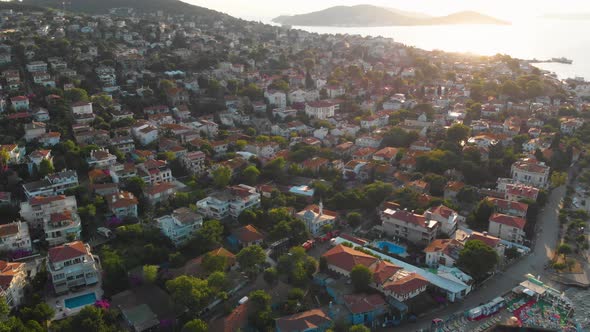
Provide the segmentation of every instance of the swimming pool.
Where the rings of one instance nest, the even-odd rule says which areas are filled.
[[[95,303],[97,299],[96,300],[96,296],[94,292],[91,293],[89,293],[71,298],[66,299],[65,298],[64,303],[67,308],[72,309],[84,306]]]
[[[391,242],[385,241],[379,241],[375,243],[378,248],[386,252],[386,253],[390,253],[398,255],[405,255],[406,253],[406,248],[403,247]]]

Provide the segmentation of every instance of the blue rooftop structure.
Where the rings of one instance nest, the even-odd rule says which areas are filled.
[[[299,186],[294,186],[289,189],[289,192],[297,195],[309,197],[313,197],[314,193],[314,189],[306,185],[303,185]]]
[[[424,278],[431,284],[447,293],[447,299],[452,302],[463,297],[470,291],[471,287],[464,283],[447,279],[415,266],[379,252],[367,247],[363,248],[367,250],[377,257],[379,257],[384,260],[387,260],[394,264],[403,268],[408,271],[417,273]],[[356,247],[358,245],[340,237],[332,239],[334,245],[338,245],[344,243],[348,243]]]

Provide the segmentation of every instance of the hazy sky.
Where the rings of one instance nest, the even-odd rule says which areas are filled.
[[[285,14],[290,15],[315,11],[338,5],[346,5],[369,4],[425,13],[436,15],[443,15],[458,11],[473,10],[502,18],[513,19],[520,17],[538,16],[542,14],[558,12],[563,13],[571,13],[590,12],[590,1],[586,0],[455,0],[298,0],[294,1],[274,0],[181,0],[183,1],[213,9],[243,18],[272,17]]]

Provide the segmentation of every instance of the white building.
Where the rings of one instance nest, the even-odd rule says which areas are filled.
[[[158,129],[150,124],[148,123],[140,123],[140,124],[132,128],[132,133],[135,138],[139,141],[141,145],[145,146],[150,144],[158,139]]]
[[[42,227],[51,220],[51,215],[65,211],[77,211],[77,204],[75,196],[70,196],[58,195],[56,196],[49,196],[45,197],[41,196],[37,197],[33,197],[20,204],[20,214],[23,219],[33,227],[38,228]]]
[[[337,103],[326,101],[318,101],[314,102],[306,103],[305,110],[305,114],[312,118],[317,119],[323,120],[334,117],[335,111],[339,109],[339,104]]]
[[[549,183],[549,179],[550,167],[545,165],[545,163],[536,160],[531,158],[523,158],[513,163],[511,167],[511,173],[512,179],[519,182],[541,188],[546,188]]]
[[[92,103],[88,102],[79,102],[75,103],[71,106],[72,112],[75,116],[80,115],[93,114],[93,108]]]
[[[512,242],[522,244],[525,238],[524,228],[526,224],[526,220],[522,218],[498,213],[494,213],[489,220],[489,224],[488,233],[493,236],[499,237],[501,239]]]
[[[218,219],[222,219],[229,216],[236,218],[245,210],[255,208],[260,205],[260,195],[256,190],[256,188],[242,184],[230,187],[223,191],[214,193],[203,199],[197,202],[198,211],[211,218]]]
[[[138,175],[148,184],[152,184],[167,182],[172,182],[174,179],[171,171],[166,162],[167,161],[151,159],[137,166],[138,171]]]
[[[0,225],[0,251],[10,252],[17,251],[21,251],[32,252],[32,244],[28,224],[25,222],[18,221],[12,223]]]
[[[269,103],[270,104],[275,106],[279,108],[285,108],[287,105],[287,97],[285,93],[281,91],[272,90],[268,90],[264,92],[264,97],[268,99]]]
[[[431,219],[439,222],[440,226],[439,231],[451,237],[457,229],[459,216],[457,212],[443,205],[440,205],[436,207],[432,207],[426,211],[425,215],[427,219]]]
[[[76,171],[70,170],[63,170],[63,171],[47,175],[43,180],[23,184],[24,192],[28,199],[37,196],[51,196],[63,194],[68,189],[76,187],[79,185],[78,178]]]
[[[13,309],[21,305],[23,302],[25,294],[24,289],[26,285],[27,274],[25,269],[26,265],[25,263],[14,262],[0,261],[0,296],[4,298],[9,308]]]
[[[103,148],[104,149],[92,150],[90,156],[87,160],[88,166],[100,169],[105,169],[117,163],[117,157],[111,154],[108,150]]]
[[[422,215],[416,214],[410,211],[385,208],[381,213],[381,218],[383,231],[389,235],[398,237],[419,245],[426,245],[432,242],[435,238],[439,228],[440,224],[437,220],[428,219]]]
[[[137,208],[138,204],[138,200],[132,193],[125,191],[121,191],[116,193],[104,196],[106,201],[110,212],[114,216],[118,218],[131,217],[138,217],[138,212]]]
[[[183,166],[190,174],[200,176],[206,172],[206,165],[205,163],[206,159],[206,155],[201,151],[193,151],[195,152],[190,152],[180,157],[180,161]]]
[[[454,266],[459,257],[459,254],[463,246],[459,241],[452,239],[434,239],[424,250],[426,255],[425,262],[427,266],[433,267],[437,267],[440,265],[451,267]]]
[[[170,239],[176,246],[182,245],[192,238],[195,233],[202,227],[203,221],[203,217],[189,209],[189,208],[184,207],[174,210],[171,215],[166,215],[156,219],[158,226],[164,235]]]
[[[75,288],[99,283],[100,267],[98,258],[92,255],[89,245],[80,241],[76,241],[48,249],[47,270],[49,272],[54,289],[56,294],[64,294]]]
[[[46,62],[40,61],[33,61],[26,65],[26,68],[29,73],[40,72],[47,72],[48,65]]]
[[[332,211],[326,210],[323,209],[323,204],[321,201],[318,205],[310,205],[301,211],[296,214],[296,217],[301,220],[305,223],[308,230],[314,237],[324,233],[323,228],[328,225],[333,226],[337,218],[337,213]]]
[[[50,246],[54,246],[73,241],[79,240],[81,235],[81,220],[78,214],[74,211],[70,211],[66,210],[66,211],[51,214],[48,222],[44,225],[45,237]]]

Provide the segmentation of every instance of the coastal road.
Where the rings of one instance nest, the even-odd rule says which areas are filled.
[[[442,310],[420,317],[417,323],[408,323],[398,327],[386,330],[391,331],[414,331],[422,329],[428,329],[433,318],[443,318],[455,313],[465,311],[491,300],[509,291],[525,279],[525,275],[529,273],[536,276],[541,275],[541,280],[550,284],[550,280],[543,277],[544,267],[552,255],[552,251],[556,246],[560,227],[558,219],[559,210],[566,191],[566,186],[561,186],[553,190],[550,195],[547,203],[543,210],[539,214],[536,228],[536,242],[532,252],[515,263],[504,271],[497,274],[489,280],[480,288],[473,291],[461,302],[452,304]]]

